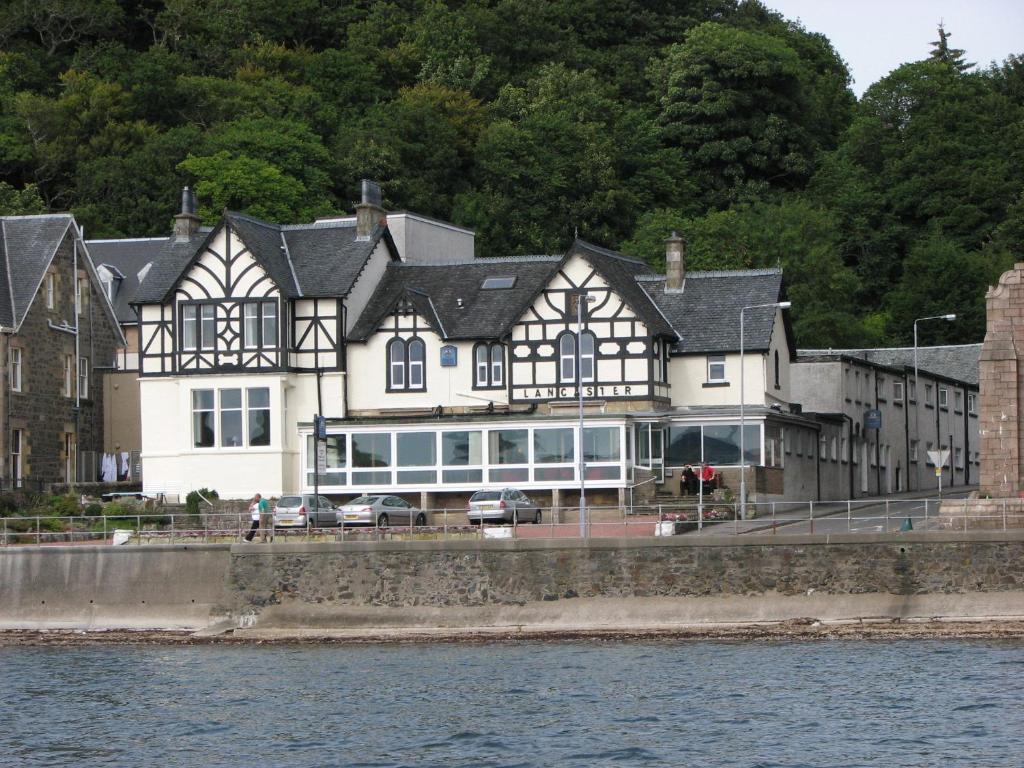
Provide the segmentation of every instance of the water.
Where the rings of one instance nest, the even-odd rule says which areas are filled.
[[[942,640],[929,641],[735,642],[702,641],[342,646],[112,646],[57,648],[0,647],[0,766],[444,766],[895,766],[1019,766],[1024,764],[1024,642]]]

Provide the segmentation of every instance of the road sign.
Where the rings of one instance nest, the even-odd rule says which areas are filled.
[[[317,439],[316,444],[316,470],[318,474],[326,474],[327,454],[327,449],[326,442]]]
[[[928,459],[936,466],[937,474],[941,474],[941,468],[945,466],[948,461],[950,453],[949,449],[944,449],[940,450],[931,450],[927,451]]]
[[[313,419],[314,423],[314,430],[316,439],[321,440],[326,439],[326,418],[320,415],[314,415]]]
[[[937,477],[941,477],[943,472],[943,470],[941,466],[936,466],[935,469],[935,474]]]

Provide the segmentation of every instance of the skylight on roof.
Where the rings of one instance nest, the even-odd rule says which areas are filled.
[[[516,276],[510,276],[506,277],[489,277],[484,280],[481,287],[483,290],[500,289],[508,289],[514,287],[516,280]]]

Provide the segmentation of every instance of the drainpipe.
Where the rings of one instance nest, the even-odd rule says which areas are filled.
[[[875,430],[876,438],[875,444],[876,474],[876,484],[878,496],[882,494],[881,477],[880,452],[880,439],[881,427]],[[878,410],[878,380],[877,371],[873,372],[874,386],[874,408]]]
[[[910,445],[911,439],[910,434],[909,421],[910,401],[909,397],[910,391],[908,377],[904,371],[903,382],[904,380],[904,386],[905,443],[906,465],[906,480],[907,478],[906,491],[912,490],[910,481],[911,475],[911,460]],[[915,392],[915,409],[917,404]],[[917,474],[915,469],[914,475],[915,479]]]
[[[75,380],[73,384],[75,388],[75,405],[74,412],[75,434],[75,446],[76,452],[80,439],[80,401],[81,397],[80,386],[80,339],[79,335],[80,317],[80,303],[78,275],[78,233],[76,228],[73,240],[73,263],[72,282],[74,311],[74,361]],[[69,485],[73,485],[77,480],[77,455],[73,463],[76,475],[74,479],[68,478]]]
[[[970,485],[970,470],[971,464],[970,457],[969,414],[969,409],[968,404],[969,392],[965,386],[963,396],[963,418],[964,440],[964,485]]]
[[[853,458],[854,447],[853,440],[853,418],[845,413],[842,416],[844,420],[848,422],[849,426],[848,431],[848,447],[847,454],[849,493],[848,498],[853,498],[854,488],[854,477],[855,473],[854,469]]]

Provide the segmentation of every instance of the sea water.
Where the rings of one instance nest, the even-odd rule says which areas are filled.
[[[0,766],[36,766],[488,766],[1024,766],[1024,641],[935,640],[749,641],[594,641],[365,645],[119,645],[0,648]]]

